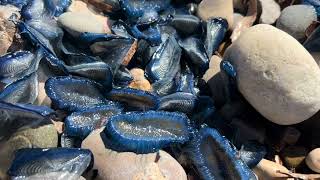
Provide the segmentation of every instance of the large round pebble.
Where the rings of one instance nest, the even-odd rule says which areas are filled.
[[[233,23],[233,0],[202,0],[200,4],[198,6],[198,10],[197,12],[199,17],[203,20],[207,20],[212,17],[221,17],[227,20],[229,25],[229,27],[231,27]]]
[[[92,132],[82,143],[82,148],[89,149],[91,150],[94,156],[94,166],[93,168],[98,170],[99,177],[97,177],[101,179],[116,180],[131,180],[138,177],[157,177],[160,179],[163,179],[159,177],[164,177],[168,180],[187,180],[186,174],[180,164],[172,157],[166,152],[161,150],[157,153],[141,154],[136,154],[132,152],[117,152],[106,148],[101,138],[100,134],[103,129],[99,129]]]
[[[305,36],[305,32],[308,27],[312,22],[317,20],[317,15],[315,10],[313,6],[303,5],[292,5],[294,6],[289,6],[282,11],[280,16],[277,22],[276,26],[280,29],[286,32],[298,40],[303,40]]]
[[[320,70],[314,59],[300,43],[286,33],[270,25],[260,24],[250,28],[242,34],[228,49],[225,54],[224,59],[230,61],[234,66],[237,72],[237,79],[238,89],[253,107],[265,117],[276,124],[285,125],[289,125],[299,123],[309,118],[319,111],[320,107]]]
[[[309,168],[315,172],[320,173],[320,148],[317,148],[313,150],[307,155],[306,159],[306,163]]]

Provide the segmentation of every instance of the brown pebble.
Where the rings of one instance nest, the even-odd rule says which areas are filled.
[[[134,68],[130,70],[130,72],[133,78],[133,80],[129,85],[130,88],[143,90],[146,91],[152,91],[152,87],[149,81],[145,78],[144,74],[144,70],[143,70],[139,68]]]

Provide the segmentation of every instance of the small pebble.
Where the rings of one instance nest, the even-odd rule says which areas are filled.
[[[149,81],[145,78],[144,74],[144,70],[143,70],[139,68],[134,68],[130,70],[130,72],[133,78],[133,80],[129,85],[130,88],[143,90],[146,91],[152,91],[152,87]]]
[[[306,30],[312,22],[317,20],[317,15],[315,10],[313,6],[305,5],[292,5],[294,6],[289,6],[282,10],[281,14],[277,22],[276,27],[286,32],[298,40],[301,41],[305,39],[305,32]]]
[[[212,17],[221,17],[227,20],[228,22],[229,27],[231,27],[233,23],[233,1],[231,0],[202,0],[198,7],[197,13],[200,18],[205,21]]]
[[[243,32],[240,36],[226,51],[223,59],[231,62],[237,71],[237,81],[238,89],[250,104],[267,119],[279,125],[289,125],[299,123],[309,118],[319,111],[320,107],[320,70],[314,59],[304,47],[297,41],[286,33],[270,25],[264,24],[260,24],[254,26]]]
[[[96,33],[111,33],[110,26],[109,28],[109,23],[110,23],[107,17],[98,17],[94,15],[88,13],[74,12],[67,12],[58,17],[58,23],[64,28],[71,34],[76,37],[77,36],[81,33],[85,32]]]
[[[309,153],[306,158],[306,163],[309,168],[315,172],[320,173],[320,148],[317,148],[315,149],[310,152]]]
[[[97,178],[112,180],[130,180],[136,177],[141,177],[142,174],[149,176],[161,177],[159,173],[164,176],[168,180],[187,180],[186,174],[180,164],[166,152],[161,150],[157,153],[141,154],[136,154],[132,152],[117,152],[106,148],[101,138],[100,134],[103,129],[99,129],[92,132],[82,143],[82,148],[89,149],[91,150],[93,154],[95,159],[93,168],[98,170],[99,177]],[[159,169],[152,167],[150,169],[150,163],[154,163],[155,162]],[[152,169],[152,172],[148,171]]]
[[[274,24],[279,17],[281,12],[279,4],[273,0],[259,0],[260,4],[261,2],[262,9],[262,13],[259,20],[259,23],[264,24]]]

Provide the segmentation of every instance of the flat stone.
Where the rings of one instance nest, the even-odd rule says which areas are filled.
[[[309,168],[315,172],[320,173],[320,148],[317,148],[313,150],[307,155],[306,159],[306,163]]]
[[[305,32],[306,30],[312,22],[317,20],[317,15],[315,10],[313,6],[303,5],[291,5],[293,6],[289,6],[282,10],[281,14],[277,22],[276,27],[286,32],[295,38],[300,41],[304,39],[305,37]]]
[[[117,152],[106,148],[101,138],[100,134],[103,129],[99,129],[92,132],[82,143],[82,148],[90,149],[94,156],[94,165],[93,169],[98,169],[98,179],[119,180],[130,180],[135,177],[139,177],[147,175],[149,177],[159,177],[164,176],[168,180],[187,180],[186,174],[180,164],[172,157],[166,152],[161,150],[157,153],[141,154],[136,154],[132,152]],[[160,172],[156,170],[155,164],[160,170]]]
[[[202,0],[198,7],[197,13],[200,18],[205,21],[212,17],[221,17],[227,20],[229,25],[229,27],[231,27],[233,23],[233,0]]]
[[[47,125],[42,126],[35,128],[30,128],[16,133],[12,136],[23,136],[27,138],[29,138],[28,139],[34,147],[45,148],[57,147],[58,145],[58,135],[55,127],[53,124],[49,124]]]
[[[88,13],[76,12],[67,12],[58,17],[58,21],[59,25],[60,25],[71,34],[76,37],[77,36],[81,33],[85,32],[94,33],[111,33],[111,31],[109,25],[109,21],[107,17],[98,17],[94,15]]]
[[[283,151],[281,153],[282,159],[283,159],[286,166],[286,167],[291,168],[296,168],[300,166],[304,161],[307,154],[307,150],[305,147],[297,146],[290,146],[283,149]]]
[[[315,61],[305,48],[296,40],[286,33],[270,25],[263,24],[259,24],[248,29],[229,47],[224,55],[224,59],[230,61],[234,66],[237,72],[237,81],[238,89],[250,104],[267,119],[277,124],[284,125],[289,125],[299,123],[309,118],[319,111],[320,107],[320,70]]]
[[[281,13],[281,10],[279,4],[273,0],[259,0],[260,3],[262,8],[262,12],[259,21],[260,24],[274,24],[279,17]]]

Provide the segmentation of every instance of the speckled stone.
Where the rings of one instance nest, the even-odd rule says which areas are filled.
[[[34,128],[30,128],[16,133],[12,136],[23,136],[29,139],[29,140],[34,147],[47,148],[53,147],[57,147],[58,143],[58,135],[55,126],[52,124],[48,124],[50,125],[45,125],[40,127]]]
[[[172,157],[166,152],[161,150],[157,153],[141,154],[136,154],[132,152],[117,152],[106,148],[101,138],[100,134],[103,129],[99,129],[92,132],[82,143],[82,148],[90,149],[94,156],[94,165],[93,169],[97,169],[99,175],[98,179],[119,180],[131,180],[135,177],[146,177],[145,174],[149,177],[162,177],[159,175],[163,175],[167,180],[187,180],[186,174],[180,164]],[[155,164],[159,168],[160,172],[156,170]]]
[[[307,155],[306,159],[306,163],[310,169],[314,171],[315,172],[320,173],[320,148],[317,148],[313,150]]]
[[[276,26],[280,29],[286,32],[298,40],[303,40],[305,37],[305,32],[308,27],[312,22],[317,20],[317,15],[315,10],[313,6],[303,5],[291,5],[293,6],[289,6],[282,10],[281,14],[278,20]]]
[[[250,104],[267,119],[279,125],[289,125],[299,123],[309,118],[319,111],[320,107],[320,70],[316,62],[306,49],[296,40],[286,33],[270,25],[264,24],[260,24],[254,26],[243,32],[237,40],[229,47],[224,55],[224,59],[230,61],[237,71],[237,81],[238,89]]]

